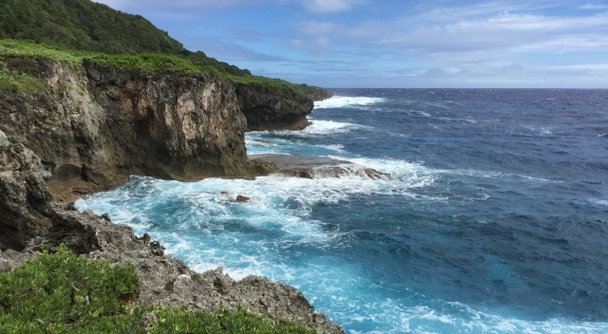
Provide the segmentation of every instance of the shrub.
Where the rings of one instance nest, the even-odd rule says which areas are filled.
[[[17,93],[22,92],[26,92],[31,93],[35,91],[41,90],[45,90],[46,87],[42,81],[36,78],[23,73],[9,70],[7,65],[4,61],[0,60],[0,90],[5,90]]]
[[[234,312],[222,307],[210,314],[198,311],[192,312],[182,309],[175,311],[168,308],[134,306],[133,302],[137,295],[138,278],[133,265],[122,267],[110,262],[94,261],[75,255],[62,244],[55,255],[45,251],[41,255],[9,273],[0,274],[0,332],[9,334],[34,333],[124,333],[135,334],[147,332],[156,334],[175,333],[257,333],[262,334],[281,333],[312,334],[317,332],[313,329],[307,329],[284,320],[277,324],[262,316],[253,314],[239,307]],[[142,318],[151,313],[151,320],[144,325]]]

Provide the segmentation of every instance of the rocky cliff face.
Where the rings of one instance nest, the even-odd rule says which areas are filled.
[[[77,69],[73,65],[49,61],[34,62],[20,59],[12,59],[7,62],[11,68],[33,68],[36,75],[48,84],[49,90],[31,95],[0,92],[0,127],[11,140],[24,143],[38,154],[52,174],[49,185],[56,201],[70,200],[76,195],[106,189],[123,183],[127,175],[147,175],[165,179],[196,180],[210,176],[244,177],[265,174],[271,166],[247,161],[244,136],[247,126],[247,116],[240,110],[278,112],[283,109],[264,109],[270,105],[281,105],[281,99],[276,99],[269,94],[258,94],[256,88],[238,87],[230,81],[202,75],[182,75],[172,72],[156,73],[134,70],[119,70],[87,62]],[[303,98],[295,102],[294,108],[300,111],[309,108],[312,102]],[[289,117],[278,116],[270,120],[285,125]]]
[[[41,163],[39,158],[22,144],[11,143],[4,133],[0,130],[0,249],[9,248],[19,250],[24,248],[28,240],[39,235],[43,235],[52,225],[52,212],[50,204],[51,195],[46,185],[46,180],[51,176]]]
[[[306,95],[297,93],[292,90],[281,90],[256,83],[249,84],[238,84],[237,93],[240,108],[246,117],[248,130],[252,131],[275,130],[297,130],[302,129],[310,124],[306,117],[313,109],[314,105],[313,101]]]

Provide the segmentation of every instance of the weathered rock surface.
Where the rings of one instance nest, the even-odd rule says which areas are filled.
[[[1,218],[0,233],[3,245],[0,255],[0,272],[7,272],[38,254],[42,245],[51,251],[56,250],[62,242],[75,253],[92,259],[111,260],[123,265],[133,263],[140,279],[138,302],[143,305],[157,305],[178,308],[182,305],[189,309],[211,312],[221,305],[233,308],[240,305],[252,312],[266,315],[273,320],[288,319],[304,326],[331,333],[344,333],[343,329],[326,319],[324,315],[317,314],[302,294],[294,288],[280,283],[270,282],[267,278],[252,276],[237,282],[223,273],[221,268],[203,273],[197,273],[191,270],[182,262],[170,256],[164,255],[164,248],[158,242],[150,241],[148,234],[138,239],[129,226],[112,223],[107,215],[97,216],[90,211],[80,212],[71,204],[50,204],[50,195],[43,178],[47,175],[37,156],[20,144],[12,144],[0,131],[0,194],[8,200],[0,202]],[[5,191],[15,184],[14,180],[25,182],[24,189]],[[18,239],[20,253],[12,248],[11,237]],[[33,178],[35,187],[31,187],[27,177]],[[21,211],[13,212],[16,206],[22,206]],[[50,223],[41,226],[40,222]]]
[[[23,249],[28,240],[38,235],[44,234],[52,224],[51,215],[51,210],[49,203],[51,196],[46,185],[46,181],[51,175],[46,171],[39,158],[22,144],[10,142],[0,129],[0,249],[11,248],[17,250]]]
[[[287,176],[307,178],[313,178],[334,177],[338,178],[348,176],[356,176],[376,180],[389,180],[393,177],[389,174],[383,173],[371,168],[366,167],[347,161],[324,157],[274,154],[263,154],[261,155],[253,155],[249,157],[253,160],[258,160],[272,163],[277,165],[281,173]]]
[[[31,94],[0,91],[0,271],[8,271],[37,255],[41,245],[52,250],[64,243],[76,253],[94,259],[108,259],[123,264],[134,263],[140,278],[139,303],[212,311],[220,305],[234,307],[239,304],[253,312],[264,314],[275,320],[283,318],[330,333],[344,333],[343,329],[316,313],[301,293],[292,287],[260,277],[248,277],[240,281],[233,280],[219,269],[200,274],[192,271],[182,262],[164,254],[164,248],[146,235],[138,239],[128,226],[112,224],[107,216],[98,217],[91,212],[80,213],[71,205],[51,203],[53,201],[68,201],[80,195],[117,186],[134,174],[182,180],[197,180],[208,176],[241,177],[261,175],[278,170],[275,164],[259,160],[249,161],[246,154],[244,137],[249,117],[275,129],[292,126],[303,120],[313,107],[309,98],[288,93],[279,96],[254,85],[236,85],[229,81],[202,75],[182,75],[171,72],[159,73],[131,70],[119,70],[89,63],[77,69],[72,65],[58,62],[8,59],[11,69],[27,68],[48,84],[48,91]]]
[[[276,130],[300,130],[311,124],[306,117],[314,109],[314,102],[307,96],[300,94],[299,95],[289,90],[281,91],[271,87],[267,87],[257,83],[252,83],[248,84],[238,84],[237,92],[240,108],[246,117],[248,130],[253,131]]]
[[[301,84],[299,85],[306,93],[307,97],[313,100],[314,101],[320,101],[328,99],[332,97],[334,93],[330,90],[319,87],[306,85],[307,84]]]

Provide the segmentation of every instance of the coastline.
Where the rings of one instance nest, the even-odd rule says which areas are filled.
[[[300,292],[286,284],[271,282],[265,277],[248,277],[238,282],[223,273],[221,268],[203,273],[192,272],[183,262],[164,254],[164,247],[147,236],[136,237],[130,227],[112,223],[107,215],[97,216],[90,212],[78,212],[70,202],[83,196],[115,187],[125,182],[129,175],[144,175],[186,181],[197,181],[207,177],[250,178],[276,171],[277,167],[271,163],[251,161],[246,156],[244,142],[247,121],[242,108],[253,110],[280,97],[269,94],[253,102],[239,103],[235,85],[203,76],[177,76],[171,73],[157,74],[138,71],[126,71],[92,65],[79,72],[71,65],[48,61],[13,61],[14,67],[24,63],[36,67],[36,75],[48,85],[49,91],[30,94],[15,94],[0,90],[1,111],[5,120],[0,128],[0,186],[3,190],[0,250],[0,272],[9,271],[38,254],[42,247],[53,250],[63,242],[76,254],[95,259],[113,260],[120,264],[133,263],[140,277],[139,303],[211,311],[222,305],[233,308],[240,305],[254,313],[263,314],[275,321],[287,319],[303,326],[331,333],[344,333],[343,329],[316,312]],[[304,97],[306,101],[296,119],[300,120],[312,110],[312,99]],[[282,114],[280,105],[267,110]]]

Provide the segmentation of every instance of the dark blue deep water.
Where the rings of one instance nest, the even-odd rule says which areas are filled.
[[[608,90],[399,90],[337,89],[334,98],[318,103],[310,118],[314,125],[302,131],[248,133],[248,154],[275,153],[326,156],[347,160],[394,175],[392,180],[371,180],[354,173],[348,177],[301,179],[273,175],[252,180],[207,179],[193,184],[134,177],[127,184],[77,203],[80,208],[109,213],[114,222],[130,224],[140,234],[147,232],[167,246],[169,252],[200,271],[221,266],[236,279],[256,273],[299,287],[316,308],[352,333],[608,333]],[[245,204],[233,201],[238,193],[253,199]]]

